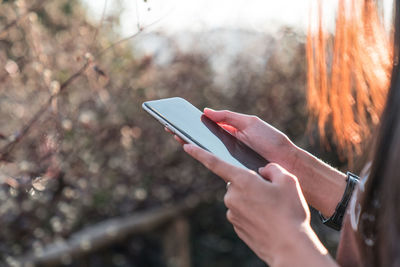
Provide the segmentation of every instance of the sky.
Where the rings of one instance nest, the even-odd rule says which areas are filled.
[[[162,30],[171,33],[184,30],[197,31],[207,30],[213,28],[240,28],[258,31],[272,31],[280,25],[287,25],[304,29],[308,23],[307,19],[310,11],[310,3],[316,1],[312,0],[146,0],[118,0],[124,6],[121,15],[121,31],[124,36],[134,32],[137,28],[138,21],[141,26],[145,26],[154,22],[159,21],[151,28],[155,30]],[[88,5],[91,16],[95,20],[100,20],[105,1],[107,3],[107,8],[110,12],[115,11],[115,6],[116,0],[82,0]],[[327,20],[333,21],[336,0],[324,0],[327,7]]]
[[[121,26],[118,30],[123,35],[129,35],[135,32],[138,24],[145,27],[157,21],[151,28],[152,30],[163,31],[171,33],[182,31],[197,31],[208,30],[214,28],[239,28],[263,32],[274,31],[282,25],[286,25],[305,30],[308,24],[308,19],[310,12],[317,1],[324,1],[325,8],[324,17],[329,28],[333,28],[335,11],[337,4],[337,0],[82,0],[88,7],[89,12],[94,22],[99,21],[105,4],[109,13],[117,10],[116,3],[120,3],[122,7],[120,12]],[[386,10],[390,10],[391,6],[393,0],[384,0],[384,5]]]
[[[217,66],[222,66],[223,58],[231,58],[240,51],[254,47],[254,42],[260,42],[253,40],[249,36],[239,35],[232,41],[232,34],[222,35],[223,31],[214,31],[217,35],[211,34],[214,29],[242,29],[250,32],[275,33],[284,25],[293,27],[300,31],[306,32],[310,12],[315,11],[317,1],[324,1],[324,19],[328,29],[332,31],[334,27],[335,13],[338,0],[81,0],[88,7],[89,15],[95,25],[100,22],[105,5],[107,13],[120,16],[120,26],[114,28],[123,38],[138,32],[138,25],[145,28],[147,32],[164,32],[171,36],[189,36],[186,32],[206,32],[207,34],[201,42],[206,45],[211,43],[210,47],[214,47],[217,42],[216,38],[225,39],[224,47],[214,59],[218,62]],[[170,57],[169,46],[165,44],[163,39],[157,35],[140,35],[149,37],[142,39],[135,39],[135,47],[145,54],[155,54],[162,64],[167,64]],[[386,11],[391,9],[392,0],[383,0]],[[264,53],[263,50],[257,51],[252,50],[253,54]],[[222,72],[226,71],[222,67]]]

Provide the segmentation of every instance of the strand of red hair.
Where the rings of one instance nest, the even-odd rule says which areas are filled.
[[[338,0],[338,6],[334,36],[328,33],[323,24],[323,0],[318,0],[317,30],[313,32],[310,21],[307,36],[306,54],[308,62],[307,85],[307,102],[312,121],[316,120],[322,140],[326,140],[328,125],[340,156],[348,159],[351,165],[355,152],[360,155],[362,142],[371,136],[371,130],[378,124],[380,115],[384,106],[388,89],[392,64],[392,41],[384,27],[383,18],[379,15],[376,2],[372,0]],[[333,45],[329,46],[331,40],[333,40]]]

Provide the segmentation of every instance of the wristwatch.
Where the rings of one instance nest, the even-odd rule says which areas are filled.
[[[347,172],[346,187],[343,196],[341,200],[338,204],[333,215],[329,218],[325,218],[320,212],[320,216],[323,223],[324,224],[338,231],[340,230],[342,226],[342,222],[345,214],[346,209],[352,195],[352,193],[355,187],[359,180],[359,177],[354,174],[350,172]]]

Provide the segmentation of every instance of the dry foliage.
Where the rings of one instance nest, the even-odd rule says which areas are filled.
[[[163,131],[161,126],[141,110],[141,103],[146,100],[171,96],[184,97],[199,107],[227,108],[242,112],[256,114],[286,132],[294,139],[302,139],[306,122],[306,114],[304,94],[305,78],[304,44],[300,42],[304,37],[288,29],[283,29],[278,37],[267,36],[268,43],[264,64],[253,64],[244,53],[237,58],[227,74],[231,81],[225,89],[214,84],[214,73],[209,61],[213,53],[184,53],[177,49],[171,63],[166,66],[155,64],[151,56],[136,58],[126,41],[103,52],[119,38],[111,31],[112,19],[105,20],[101,30],[87,22],[85,12],[77,1],[37,1],[3,1],[0,10],[0,159],[0,260],[10,264],[14,258],[31,251],[39,253],[46,244],[64,240],[83,227],[112,217],[126,215],[212,190],[216,196],[225,189],[223,183],[198,164],[181,152],[181,148]]]

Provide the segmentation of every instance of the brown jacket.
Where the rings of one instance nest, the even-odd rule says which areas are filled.
[[[370,164],[367,164],[361,173],[361,177],[360,181],[354,191],[351,200],[348,205],[342,228],[340,241],[337,253],[337,261],[340,266],[344,267],[351,266],[351,267],[364,266],[363,260],[360,249],[359,244],[356,238],[358,229],[361,212],[361,205],[360,201],[361,197],[364,192],[364,187],[367,180],[370,168]],[[367,244],[373,242],[370,240],[363,240]]]
[[[337,261],[340,266],[345,267],[352,267],[363,266],[361,257],[360,252],[356,238],[356,234],[357,228],[352,228],[358,225],[357,212],[355,209],[360,208],[359,201],[358,202],[360,193],[358,189],[356,189],[352,197],[352,199],[345,215],[342,228],[339,246],[337,252]]]

